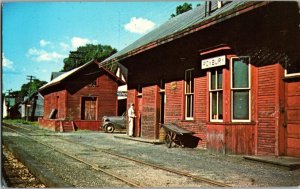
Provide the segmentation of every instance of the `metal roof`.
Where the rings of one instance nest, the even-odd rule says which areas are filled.
[[[52,72],[51,75],[51,79],[49,80],[52,80],[61,75],[66,72]]]
[[[51,86],[56,85],[60,83],[65,79],[70,76],[76,73],[80,70],[84,68],[93,63],[99,64],[100,63],[95,60],[91,60],[83,65],[73,69],[67,72],[63,73],[49,82],[38,89],[39,93],[40,92],[45,89]],[[115,78],[119,85],[125,84],[125,81],[124,81],[119,78],[113,73],[102,66],[100,66],[99,69],[103,69],[107,74],[109,74]]]
[[[83,65],[71,70],[60,75],[49,82],[38,89],[40,91],[48,87],[59,83],[66,78],[79,70],[91,64],[92,63],[94,63],[94,60],[90,61]]]
[[[169,20],[157,28],[151,31],[128,46],[103,61],[102,63],[113,61],[120,60],[127,57],[133,55],[131,54],[136,54],[139,49],[148,49],[158,45],[158,43],[162,44],[173,40],[174,36],[183,32],[187,32],[192,33],[191,30],[197,27],[201,26],[202,23],[206,23],[210,21],[214,21],[220,19],[224,16],[224,18],[229,11],[234,13],[240,9],[247,5],[252,6],[256,4],[262,4],[262,3],[266,4],[266,2],[257,2],[237,1],[233,1],[227,4],[213,12],[209,16],[205,16],[205,6],[200,6],[193,9],[189,11],[175,17]]]

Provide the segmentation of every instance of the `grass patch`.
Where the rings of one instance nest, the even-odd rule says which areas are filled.
[[[4,122],[8,124],[22,124],[35,126],[39,126],[38,122],[36,121],[28,121],[21,119],[3,119],[3,123]]]

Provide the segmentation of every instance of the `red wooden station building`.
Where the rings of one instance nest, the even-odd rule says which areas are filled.
[[[134,103],[137,117],[135,123],[135,136],[150,139],[155,139],[159,137],[161,123],[175,123],[184,128],[194,132],[196,136],[202,139],[197,146],[216,152],[234,154],[265,155],[284,155],[300,157],[300,60],[299,55],[300,31],[299,2],[257,1],[233,1],[231,2],[207,2],[203,5],[169,20],[165,23],[142,37],[132,44],[105,60],[102,64],[116,62],[124,66],[128,69],[127,83],[128,87],[127,108],[130,103]],[[58,114],[63,117],[65,111]]]
[[[99,63],[95,61],[91,61],[83,65],[70,71],[64,73],[55,78],[45,85],[40,88],[39,91],[44,97],[44,117],[39,120],[39,126],[56,131],[62,131],[65,129],[85,129],[97,131],[101,129],[102,116],[116,116],[118,109],[117,90],[119,85],[124,85],[125,83],[121,78],[101,66],[99,68]]]

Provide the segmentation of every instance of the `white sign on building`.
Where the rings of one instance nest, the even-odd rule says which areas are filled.
[[[211,67],[216,67],[224,65],[226,65],[226,56],[224,55],[216,57],[213,58],[205,59],[201,61],[202,69],[213,68]]]

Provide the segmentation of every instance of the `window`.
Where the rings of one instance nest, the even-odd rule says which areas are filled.
[[[223,91],[222,84],[223,78],[222,69],[217,69],[219,70],[214,70],[210,72],[210,85],[209,89],[210,97],[210,121],[222,121],[223,117]]]
[[[241,57],[239,58],[232,58],[231,61],[231,108],[232,121],[250,121],[250,77],[250,58],[248,57]]]
[[[95,87],[99,85],[97,85],[97,80],[98,79],[94,80],[87,86],[91,87]]]
[[[97,105],[96,107],[97,102],[96,104],[97,97],[82,97],[81,112],[81,119],[84,120],[96,120],[96,111]]]
[[[285,77],[287,77],[300,76],[300,67],[297,61],[291,62],[293,61],[287,61],[285,64]]]
[[[190,69],[185,71],[185,119],[188,120],[193,120],[193,116],[194,110],[193,110],[194,92],[194,74],[193,76],[194,69]]]

